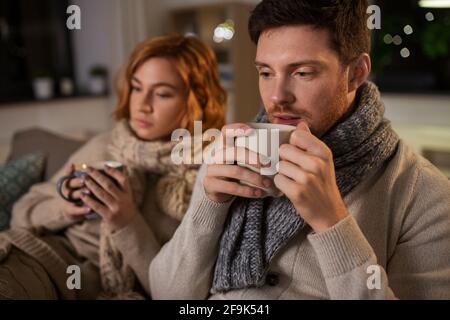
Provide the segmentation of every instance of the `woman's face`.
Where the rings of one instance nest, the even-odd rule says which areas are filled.
[[[134,74],[131,81],[130,110],[130,124],[132,129],[139,138],[145,140],[170,139],[171,132],[178,128],[183,117],[186,111],[187,95],[185,85],[176,68],[175,61],[169,58],[155,57],[148,60],[139,67]]]

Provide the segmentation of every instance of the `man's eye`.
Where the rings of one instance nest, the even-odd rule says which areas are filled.
[[[303,77],[307,77],[312,75],[314,73],[312,72],[299,72],[295,73],[296,76]]]

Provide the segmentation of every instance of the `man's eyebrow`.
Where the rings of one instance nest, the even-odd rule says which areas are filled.
[[[323,64],[321,61],[317,60],[310,59],[308,60],[303,60],[295,62],[288,64],[287,68],[295,68],[304,65],[315,65],[322,66]],[[271,68],[269,64],[258,61],[255,61],[255,66],[258,67],[264,67]]]
[[[256,67],[266,67],[270,68],[270,65],[267,64],[262,62],[256,61],[254,63]]]

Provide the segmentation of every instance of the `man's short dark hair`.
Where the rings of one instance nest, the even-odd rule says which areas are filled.
[[[309,25],[315,28],[328,30],[331,37],[331,46],[337,52],[342,63],[346,64],[363,53],[369,53],[371,44],[370,30],[367,26],[367,16],[368,0],[262,0],[255,8],[252,12],[249,21],[248,27],[251,39],[256,45],[262,32],[273,28],[292,25]]]

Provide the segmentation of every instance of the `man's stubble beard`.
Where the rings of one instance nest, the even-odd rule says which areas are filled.
[[[329,108],[325,110],[324,114],[323,114],[321,119],[317,125],[317,128],[312,128],[312,132],[318,137],[320,138],[322,137],[336,126],[346,114],[350,107],[350,104],[347,97],[348,91],[348,87],[347,85],[348,81],[346,77],[342,77],[336,89],[335,95],[330,98],[329,104]]]

